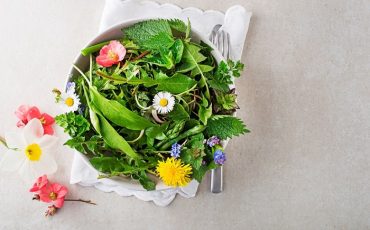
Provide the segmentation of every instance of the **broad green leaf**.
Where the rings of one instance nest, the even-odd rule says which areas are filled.
[[[185,120],[189,118],[189,115],[185,110],[181,104],[176,103],[173,110],[168,114],[168,117],[172,120],[176,121],[176,120],[180,121]]]
[[[215,68],[212,66],[206,65],[200,64],[199,63],[198,68],[194,68],[191,72],[191,76],[194,77],[199,74],[212,71]]]
[[[101,112],[105,117],[117,125],[133,130],[141,130],[150,127],[155,126],[155,124],[128,109],[117,101],[107,99],[98,92],[95,87],[90,87],[91,102],[93,103],[97,110]],[[102,127],[99,128],[102,129]]]
[[[181,93],[192,88],[196,83],[196,81],[183,74],[176,73],[176,74],[171,77],[170,78],[159,81],[158,85],[157,90],[161,91],[165,91],[176,94]]]
[[[145,133],[148,137],[153,138],[159,140],[165,140],[163,139],[167,138],[164,132],[167,128],[168,127],[168,123],[166,123],[159,126],[151,127],[150,127],[145,130]]]
[[[171,50],[174,55],[175,64],[181,63],[179,62],[181,61],[184,49],[184,45],[182,41],[179,39],[177,39],[171,48]]]
[[[118,134],[118,133],[103,116],[99,115],[98,115],[100,122],[100,127],[101,131],[100,135],[102,136],[104,140],[107,145],[114,149],[117,149],[121,151],[125,154],[136,160],[140,159],[141,158],[131,147],[123,137]]]
[[[184,73],[193,70],[194,68],[198,68],[199,73],[203,74],[202,73],[201,69],[199,67],[199,63],[200,63],[206,59],[206,57],[202,54],[200,52],[201,48],[193,44],[189,43],[185,43],[185,46],[183,55],[182,60],[183,64],[179,67],[178,71],[182,73]]]
[[[205,126],[206,124],[207,126],[208,117],[209,119],[212,115],[212,105],[211,103],[209,107],[205,107],[202,105],[200,105],[199,112],[198,111],[199,118]]]

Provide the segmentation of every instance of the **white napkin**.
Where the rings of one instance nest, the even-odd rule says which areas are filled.
[[[100,33],[111,27],[126,20],[136,19],[155,18],[178,18],[186,21],[189,17],[192,27],[199,31],[203,31],[207,39],[215,24],[222,24],[222,29],[230,34],[231,52],[231,58],[238,61],[241,57],[243,48],[248,30],[251,12],[247,12],[243,7],[238,5],[230,7],[225,14],[218,11],[209,10],[205,11],[192,7],[183,9],[173,4],[159,4],[153,1],[117,0],[106,0],[101,22],[100,27]],[[76,152],[72,166],[70,182],[72,184],[78,183],[83,186],[93,186],[105,192],[115,192],[121,196],[133,196],[145,201],[153,201],[156,205],[165,206],[171,203],[177,194],[187,198],[195,197],[199,183],[194,180],[185,187],[179,188],[174,188],[166,186],[161,182],[158,183],[155,191],[147,191],[142,188],[140,184],[127,179],[120,180],[108,179],[97,179],[99,173],[81,153]]]

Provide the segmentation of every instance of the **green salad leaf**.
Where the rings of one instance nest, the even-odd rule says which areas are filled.
[[[233,136],[238,136],[245,133],[250,132],[239,118],[231,116],[223,115],[213,115],[208,121],[208,125],[206,131],[206,132],[209,136],[213,136],[213,135],[217,136],[222,139],[225,139],[230,138]]]

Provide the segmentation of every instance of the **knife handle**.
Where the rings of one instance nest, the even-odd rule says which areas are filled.
[[[219,167],[211,170],[211,192],[214,193],[219,193],[223,191],[223,166],[221,166]]]

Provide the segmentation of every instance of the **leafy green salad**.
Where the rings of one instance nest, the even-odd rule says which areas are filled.
[[[239,61],[235,62],[231,60],[217,62],[212,53],[212,48],[203,42],[192,39],[190,22],[186,23],[178,19],[157,19],[143,21],[122,29],[122,38],[93,45],[82,50],[82,54],[90,59],[89,69],[82,69],[78,66],[74,66],[78,73],[71,77],[64,91],[53,89],[57,103],[63,107],[64,112],[56,117],[56,122],[71,137],[65,144],[87,156],[90,162],[100,173],[100,178],[121,177],[128,177],[138,181],[146,190],[155,190],[157,178],[161,178],[164,184],[174,187],[185,186],[194,179],[200,182],[207,171],[225,163],[226,157],[222,144],[224,140],[249,132],[242,121],[233,115],[238,108],[235,91],[232,87],[234,77],[239,77],[244,65]]]

